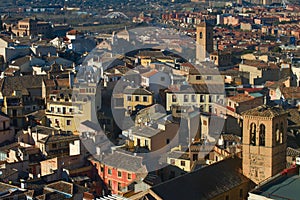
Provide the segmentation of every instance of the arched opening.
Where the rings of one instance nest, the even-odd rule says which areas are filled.
[[[280,129],[280,138],[279,141],[281,145],[283,142],[283,137],[284,127],[283,122],[281,122]]]
[[[260,125],[259,136],[259,145],[261,146],[265,146],[265,125],[263,124]]]
[[[256,125],[253,123],[251,123],[250,128],[250,144],[255,146],[256,144]]]
[[[280,133],[279,126],[280,125],[276,124],[275,129],[275,140],[277,144],[280,143]]]
[[[203,37],[203,33],[201,31],[199,36],[201,40]]]

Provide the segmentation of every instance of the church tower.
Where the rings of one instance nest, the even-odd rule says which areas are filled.
[[[286,149],[287,127],[287,114],[281,107],[271,107],[264,105],[247,111],[243,113],[243,138],[242,142],[243,156],[243,174],[257,184],[281,172],[286,166]]]
[[[214,52],[213,51],[213,26],[207,22],[203,21],[205,22],[201,22],[197,27],[196,32],[196,60],[201,62],[205,60],[205,58],[209,58],[210,53]]]

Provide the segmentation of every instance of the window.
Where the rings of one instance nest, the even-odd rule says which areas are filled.
[[[75,110],[72,108],[70,108],[69,111],[71,113]]]
[[[202,104],[200,107],[200,112],[203,112],[204,110],[204,106]]]
[[[118,191],[121,191],[122,188],[121,183],[118,183]]]
[[[212,101],[212,97],[213,96],[209,95],[209,100],[210,104]]]
[[[212,80],[212,76],[207,76],[206,79],[208,80]]]
[[[175,165],[175,161],[176,160],[172,159],[170,161],[172,165]]]
[[[169,144],[170,143],[170,139],[166,139],[166,144]]]
[[[212,113],[212,106],[210,104],[209,109],[209,111],[207,112]]]
[[[148,140],[145,140],[145,146],[148,147],[149,145],[149,144]]]
[[[61,111],[61,109],[59,108],[57,108],[57,112],[60,113]]]
[[[275,126],[275,140],[277,144],[280,143],[280,133],[279,126],[277,123]]]
[[[135,101],[140,101],[140,97],[139,96],[135,96]]]
[[[143,96],[143,102],[147,102],[148,101],[148,97],[147,96]]]
[[[67,125],[71,125],[71,120],[67,120]]]
[[[253,123],[251,123],[250,128],[250,144],[255,146],[256,144],[256,125]]]
[[[13,117],[17,116],[17,110],[13,109],[15,110],[12,110]]]
[[[104,167],[102,165],[100,170],[102,171],[100,172],[104,172]]]
[[[111,187],[112,187],[112,183],[111,180],[108,180],[108,186]]]
[[[184,95],[184,102],[188,102],[189,97],[187,96],[189,95]]]
[[[109,167],[108,169],[108,174],[111,175],[112,173],[112,171]]]
[[[196,75],[196,80],[201,80],[202,78],[199,74],[197,77]]]
[[[283,138],[284,136],[283,137],[284,131],[284,126],[283,122],[281,122],[280,129],[280,144],[284,143],[283,142]]]
[[[127,101],[132,101],[132,100],[131,96],[127,96]]]
[[[122,177],[122,172],[120,171],[118,171],[118,177]]]
[[[198,154],[193,154],[193,161],[197,161],[198,159]]]
[[[191,101],[194,102],[196,102],[196,96],[194,95],[191,96]]]
[[[133,179],[132,178],[132,176],[129,172],[127,178],[129,180]]]
[[[240,189],[239,196],[241,198],[243,198],[243,189]]]
[[[52,148],[57,148],[57,144],[53,143],[55,144],[52,144]]]
[[[172,95],[172,102],[177,102],[177,100],[176,95]]]
[[[54,107],[50,107],[51,112],[54,112]]]
[[[199,36],[201,40],[203,37],[203,33],[201,31]]]
[[[204,95],[200,95],[200,102],[204,102],[205,100]]]
[[[261,146],[265,146],[265,125],[263,124],[260,125],[259,136],[259,145]]]
[[[185,166],[185,161],[181,161],[181,166]]]

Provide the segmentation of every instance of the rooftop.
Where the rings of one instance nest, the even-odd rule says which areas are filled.
[[[247,115],[263,117],[277,117],[281,115],[286,114],[285,110],[282,108],[278,106],[274,107],[269,106],[265,105],[263,105],[258,107],[257,107],[253,109],[248,110],[242,113],[244,116]]]
[[[228,98],[231,100],[235,102],[240,103],[252,100],[254,99],[254,97],[246,94],[238,94],[238,95],[230,97]]]
[[[141,157],[132,155],[128,153],[124,153],[119,151],[117,151],[105,157],[101,160],[102,159],[96,159],[97,160],[104,164],[118,169],[122,169],[130,172],[141,173],[145,173],[146,171],[145,167],[144,167],[142,162],[143,158]],[[91,159],[95,159],[96,158],[94,158]]]
[[[178,177],[171,180],[155,186],[151,190],[161,198],[166,200],[171,199],[187,199],[191,200],[196,199],[212,199],[225,192],[243,183],[248,182],[250,183],[250,180],[241,174],[239,170],[242,165],[242,160],[237,157],[233,158],[229,158],[227,159],[209,166]]]
[[[300,178],[299,174],[295,174],[291,175],[281,175],[277,177],[265,184],[250,193],[270,198],[275,200],[288,199],[299,199],[300,193],[300,189],[299,191],[300,185]]]

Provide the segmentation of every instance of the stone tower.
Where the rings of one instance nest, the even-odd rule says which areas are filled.
[[[196,32],[196,60],[201,62],[202,61],[203,61],[210,56],[208,55],[213,52],[213,26],[207,22],[203,21],[205,22],[201,22],[197,27]]]
[[[281,107],[271,107],[265,105],[249,110],[243,113],[243,138],[242,142],[243,154],[243,174],[257,184],[258,184],[282,171],[286,166],[286,149],[287,127],[287,114]]]

